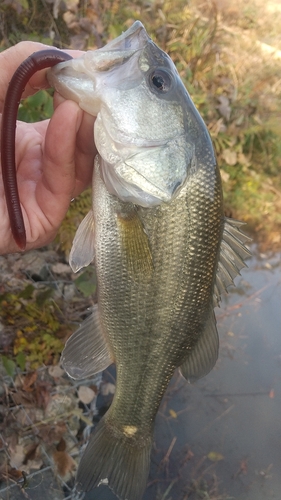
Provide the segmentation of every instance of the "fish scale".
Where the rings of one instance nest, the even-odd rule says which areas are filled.
[[[200,174],[196,183],[193,176],[179,197],[172,204],[152,209],[140,209],[138,213],[148,234],[155,268],[151,282],[137,283],[130,278],[122,250],[122,244],[112,246],[107,244],[108,239],[113,240],[118,239],[117,213],[129,207],[111,198],[99,177],[98,167],[96,170],[94,184],[94,213],[99,220],[100,214],[106,213],[104,225],[98,224],[96,252],[99,288],[98,297],[105,328],[114,347],[114,352],[117,368],[117,395],[110,410],[121,427],[125,425],[118,413],[121,407],[121,413],[131,425],[136,425],[142,438],[142,422],[153,421],[164,391],[176,367],[181,364],[188,350],[192,348],[202,328],[206,307],[210,302],[212,295],[212,283],[217,261],[219,238],[222,228],[222,210],[220,186],[216,190],[217,203],[211,202],[209,218],[205,221],[205,210],[201,221],[197,206],[202,204],[206,208],[206,183],[201,183]],[[193,235],[193,252],[185,250],[189,247],[190,235]],[[103,313],[103,303],[111,313]],[[122,388],[122,399],[118,394],[118,387]],[[141,339],[141,343],[136,343],[136,337]],[[189,206],[189,216],[185,212]],[[136,411],[132,412],[132,403]],[[202,171],[202,178],[207,177]],[[182,280],[177,278],[182,273]]]

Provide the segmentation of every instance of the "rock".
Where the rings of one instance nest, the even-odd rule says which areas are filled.
[[[35,281],[44,281],[48,278],[49,272],[47,263],[43,252],[41,253],[35,250],[27,253],[22,256],[13,266],[13,271],[16,272],[20,270],[25,273],[29,277],[31,277]]]
[[[96,394],[90,387],[81,385],[78,390],[78,397],[81,402],[85,404],[90,404],[96,396]]]
[[[52,265],[51,264],[51,269],[53,273],[58,274],[69,274],[72,272],[70,266],[66,264],[58,262]]]
[[[63,295],[65,300],[70,302],[75,297],[77,290],[75,285],[74,284],[64,285]]]
[[[51,365],[48,369],[48,373],[54,378],[58,378],[62,377],[65,373],[65,372],[61,366],[59,365]]]

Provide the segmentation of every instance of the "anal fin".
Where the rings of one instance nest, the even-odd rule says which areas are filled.
[[[76,379],[82,379],[93,375],[105,369],[111,364],[113,363],[113,358],[110,353],[100,322],[98,309],[98,305],[95,305],[92,313],[71,336],[67,341],[61,356],[61,360],[63,367],[70,377]]]
[[[180,368],[181,373],[189,382],[193,382],[209,373],[212,369],[217,361],[219,346],[219,340],[216,325],[216,321],[213,309],[211,309],[205,328],[198,341],[194,349],[190,353]]]

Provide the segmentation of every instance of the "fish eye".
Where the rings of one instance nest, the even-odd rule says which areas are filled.
[[[152,71],[149,76],[149,81],[151,89],[155,92],[159,93],[166,93],[171,89],[172,85],[172,78],[169,72],[165,70],[161,69],[157,69]]]

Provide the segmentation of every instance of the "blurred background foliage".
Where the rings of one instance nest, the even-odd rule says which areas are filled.
[[[153,40],[173,58],[181,77],[193,100],[207,124],[216,149],[223,182],[226,214],[244,220],[263,245],[272,248],[281,246],[281,184],[280,176],[281,158],[281,31],[281,6],[279,1],[245,0],[201,0],[2,0],[0,8],[1,12],[0,49],[4,49],[22,40],[35,40],[62,48],[93,49],[101,47],[109,40],[117,36],[137,19],[142,21]],[[86,192],[72,204],[58,236],[59,248],[68,254],[76,227],[90,207],[90,193]],[[36,121],[50,116],[52,112],[52,93],[43,91],[21,102],[18,118],[28,121]]]

